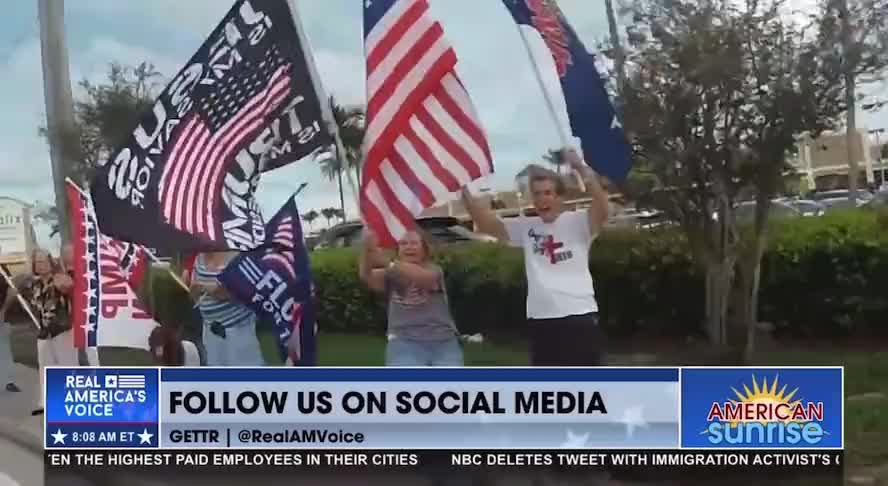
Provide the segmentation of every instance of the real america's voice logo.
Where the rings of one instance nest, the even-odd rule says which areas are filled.
[[[753,374],[751,389],[744,383],[742,392],[731,386],[736,398],[712,402],[707,418],[708,425],[702,433],[712,445],[738,445],[745,444],[768,445],[788,445],[807,446],[819,444],[828,433],[823,427],[824,415],[824,403],[820,401],[814,402],[795,397],[800,394],[798,387],[788,391],[788,385],[781,385],[776,374],[769,382],[767,377],[762,378],[760,385]]]
[[[80,418],[93,417],[113,417],[115,405],[130,405],[143,404],[147,401],[145,376],[134,374],[107,374],[103,378],[96,375],[69,375],[65,377],[65,386],[64,409],[67,416]]]

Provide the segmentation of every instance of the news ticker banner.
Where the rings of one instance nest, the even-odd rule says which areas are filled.
[[[662,480],[676,474],[684,479],[713,476],[723,480],[729,472],[747,478],[761,473],[771,479],[789,476],[843,477],[844,451],[766,449],[733,451],[706,449],[690,450],[566,450],[562,449],[494,450],[465,449],[457,451],[441,450],[349,450],[341,449],[284,451],[275,449],[211,450],[176,449],[172,450],[104,450],[64,449],[45,451],[45,467],[51,469],[93,469],[109,472],[113,470],[171,472],[181,479],[184,474],[197,473],[206,482],[208,473],[218,472],[226,475],[238,472],[254,473],[258,470],[263,472],[326,471],[337,473],[350,469],[414,471],[433,470],[439,473],[449,469],[579,469],[608,472],[616,477],[635,476],[650,476]]]
[[[843,368],[153,368],[46,368],[45,447],[49,449],[120,448],[151,449],[188,448],[219,449],[548,449],[711,449],[772,448],[843,449]]]

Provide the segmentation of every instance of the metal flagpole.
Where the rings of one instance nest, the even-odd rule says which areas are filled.
[[[571,145],[570,138],[562,125],[554,104],[551,94],[545,84],[538,64],[533,54],[526,32],[519,23],[514,22],[524,45],[526,53],[531,64],[535,77],[542,92],[550,115],[556,127],[562,147],[567,147]],[[580,189],[585,192],[585,185],[579,174],[575,174]]]
[[[70,239],[65,184],[66,174],[71,154],[67,153],[70,145],[68,138],[73,132],[74,122],[72,93],[64,28],[64,0],[38,0],[38,7],[42,56],[43,80],[47,122],[56,204],[59,214],[59,233],[63,245]]]
[[[303,29],[295,0],[288,0],[297,35],[303,51],[306,61],[313,87],[321,105],[322,115],[324,117],[328,130],[333,134],[336,146],[337,157],[340,165],[338,176],[340,185],[342,188],[342,173],[343,167],[347,162],[347,155],[339,133],[338,126],[333,115],[329,100],[326,95],[316,68],[311,47],[308,39]],[[345,215],[344,197],[340,197],[341,201],[343,214],[343,220],[347,219]],[[360,211],[360,199],[358,194],[355,195],[358,211]]]

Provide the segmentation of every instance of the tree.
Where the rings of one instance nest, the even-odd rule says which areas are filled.
[[[321,210],[321,214],[327,221],[327,226],[330,227],[330,220],[337,216],[338,212],[337,208],[331,208],[325,208]]]
[[[786,154],[805,131],[815,134],[833,126],[842,109],[839,74],[817,56],[817,48],[806,41],[804,33],[781,15],[782,0],[738,2],[731,0],[670,1],[638,0],[628,7],[634,22],[627,55],[626,85],[620,88],[625,100],[625,124],[631,138],[637,162],[651,171],[657,190],[652,202],[683,227],[694,257],[706,277],[706,329],[712,345],[751,352],[756,315],[759,266],[765,245],[770,200],[780,187],[786,167]],[[740,192],[751,192],[757,200],[752,238],[742,238],[733,213]]]
[[[340,208],[335,208],[335,214],[334,216],[339,219],[340,219],[341,222],[345,222],[345,215],[344,211]]]
[[[331,96],[329,101],[335,122],[336,122],[345,153],[345,161],[341,160],[341,155],[326,158],[321,163],[322,174],[330,180],[339,182],[340,197],[344,188],[341,186],[340,170],[343,169],[353,193],[357,195],[360,184],[360,177],[362,157],[362,145],[365,132],[365,114],[362,107],[345,107],[336,103],[335,99]]]
[[[822,57],[831,64],[831,68],[841,73],[844,87],[844,102],[847,107],[846,140],[846,154],[849,171],[849,197],[852,203],[856,203],[859,178],[858,156],[863,155],[855,150],[858,129],[857,124],[857,105],[866,99],[859,92],[859,86],[884,80],[888,65],[888,0],[820,0],[818,43]],[[881,107],[881,102],[868,105],[874,109]]]
[[[563,156],[561,150],[555,149],[548,149],[547,153],[542,155],[542,159],[546,162],[555,166],[557,172],[560,176],[562,167],[566,166],[566,161]]]
[[[309,225],[309,229],[312,230],[312,226],[314,221],[319,217],[319,213],[313,209],[302,215],[302,219]]]
[[[74,103],[75,124],[71,132],[63,135],[73,148],[78,163],[73,167],[68,167],[68,175],[83,186],[88,183],[97,164],[109,157],[131,134],[141,115],[153,105],[157,92],[159,74],[152,64],[143,62],[135,67],[114,63],[110,65],[106,81],[97,84],[85,79],[79,83],[85,94]],[[40,127],[39,132],[44,138],[48,135],[46,127]]]

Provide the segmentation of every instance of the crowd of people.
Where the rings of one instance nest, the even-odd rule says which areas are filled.
[[[461,196],[478,230],[524,250],[528,291],[526,305],[530,359],[532,366],[600,366],[605,340],[598,321],[598,308],[593,281],[588,268],[588,250],[608,217],[607,196],[596,175],[573,149],[565,149],[563,156],[594,197],[591,208],[568,212],[564,211],[565,180],[549,169],[534,167],[529,171],[529,189],[537,216],[502,219],[464,188]],[[410,230],[400,239],[394,259],[389,260],[379,247],[375,236],[367,230],[357,273],[369,289],[383,295],[387,301],[387,344],[384,363],[388,366],[463,366],[464,358],[456,323],[451,311],[442,268],[433,263],[431,241],[419,230]],[[202,324],[201,346],[182,339],[179,329],[159,325],[150,335],[148,348],[159,366],[260,366],[265,364],[257,334],[257,315],[247,306],[231,297],[217,279],[236,252],[200,253],[187,263],[182,276],[191,291],[195,315]],[[43,249],[33,251],[30,271],[13,279],[14,288],[3,288],[3,305],[0,311],[1,330],[8,338],[7,310],[20,295],[38,325],[37,348],[42,403],[44,366],[78,366],[79,358],[73,343],[70,319],[73,259],[72,248],[64,245],[59,262]],[[12,362],[8,343],[0,346],[0,365],[5,373],[12,369]],[[6,391],[15,392],[20,390],[9,376]],[[42,405],[33,410],[35,415],[43,413]]]

